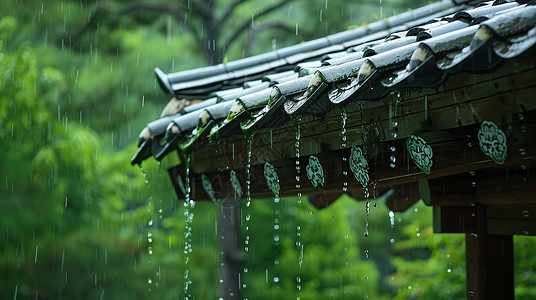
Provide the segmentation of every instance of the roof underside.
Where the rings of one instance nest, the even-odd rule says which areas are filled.
[[[442,1],[361,27],[290,47],[220,65],[168,74],[156,68],[156,75],[161,86],[171,99],[161,118],[147,125],[140,135],[140,146],[131,163],[138,164],[152,156],[159,161],[172,152],[191,156],[190,171],[194,200],[234,198],[238,194],[236,182],[244,189],[248,156],[246,136],[253,136],[250,174],[254,197],[269,197],[272,193],[265,180],[266,162],[274,166],[279,177],[280,195],[295,195],[297,183],[303,194],[323,194],[325,204],[344,191],[361,198],[367,190],[437,178],[503,165],[529,164],[530,151],[536,151],[534,126],[536,103],[533,98],[536,91],[536,60],[533,56],[536,42],[536,6],[517,2],[499,1],[464,4]],[[185,171],[178,167],[169,170],[179,195]],[[319,166],[322,170],[322,184],[319,184]],[[205,192],[209,182],[212,195]],[[295,180],[301,175],[301,183]]]

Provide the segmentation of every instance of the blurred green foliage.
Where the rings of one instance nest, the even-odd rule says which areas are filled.
[[[177,299],[182,297],[184,266],[184,221],[182,200],[177,200],[166,171],[173,158],[160,164],[151,159],[143,163],[144,171],[130,166],[129,159],[135,153],[137,132],[148,122],[157,118],[166,101],[155,80],[152,69],[157,65],[169,72],[198,67],[205,63],[193,35],[166,15],[144,12],[105,19],[95,28],[79,35],[96,1],[48,1],[18,0],[3,2],[0,7],[7,14],[0,21],[0,221],[0,299]],[[303,299],[459,299],[465,296],[464,239],[462,235],[432,235],[432,210],[420,203],[390,219],[389,212],[379,198],[377,207],[371,205],[369,237],[364,237],[365,203],[343,196],[327,209],[317,211],[305,200],[298,206],[296,198],[282,199],[280,247],[273,246],[272,237],[272,203],[268,200],[254,200],[251,209],[251,248],[244,265],[250,270],[242,277],[248,286],[242,293],[250,299],[284,299],[299,296]],[[284,18],[299,31],[294,35],[276,30],[259,31],[248,49],[246,33],[225,54],[231,60],[339,31],[352,25],[361,25],[406,9],[404,5],[422,6],[427,1],[384,1],[381,17],[379,5],[370,1],[358,6],[342,0],[314,1],[298,0],[258,22]],[[219,295],[218,211],[212,203],[198,203],[195,208],[190,275],[195,299],[216,299]],[[515,237],[516,292],[519,299],[532,299],[536,294],[536,260],[532,254],[536,241],[529,237]],[[301,227],[304,256],[301,268],[298,263],[299,251],[295,246],[297,225]],[[236,11],[237,17],[250,18],[251,3],[246,3]],[[295,282],[299,275],[303,289],[298,293]],[[279,274],[279,283],[272,282],[270,274]]]

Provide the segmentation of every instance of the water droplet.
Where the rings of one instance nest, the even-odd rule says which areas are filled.
[[[521,113],[519,113],[518,116],[519,120],[524,120],[524,115]]]
[[[524,148],[520,148],[519,151],[519,152],[523,157],[526,153],[526,150]]]
[[[522,215],[524,218],[528,218],[529,216],[529,211],[525,210],[522,211]]]
[[[478,235],[475,233],[471,233],[470,236],[472,238],[478,238]]]
[[[365,208],[365,229],[364,236],[367,237],[368,237],[369,233],[368,232],[368,219],[370,211],[370,205],[369,201],[366,201]]]

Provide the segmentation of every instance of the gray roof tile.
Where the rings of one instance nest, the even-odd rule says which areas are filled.
[[[152,155],[160,159],[183,142],[193,147],[199,147],[208,141],[208,131],[227,137],[248,130],[282,125],[292,117],[304,114],[312,114],[321,117],[337,106],[345,106],[349,103],[358,100],[367,101],[382,98],[389,92],[411,87],[417,88],[438,86],[449,74],[467,71],[489,72],[503,60],[534,52],[536,41],[536,8],[532,5],[520,5],[516,3],[483,2],[476,8],[475,2],[461,1],[455,4],[451,1],[442,1],[361,27],[260,55],[225,64],[168,74],[156,69],[157,77],[166,94],[182,97],[197,97],[208,100],[185,107],[179,115],[162,118],[148,124],[151,138],[141,137],[140,147],[131,163],[140,163]],[[181,134],[164,135],[170,123],[179,127]],[[239,109],[228,119],[229,112],[235,105]],[[201,116],[208,116],[206,120],[199,121]]]

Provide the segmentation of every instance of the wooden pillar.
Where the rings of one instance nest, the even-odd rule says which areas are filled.
[[[240,228],[239,224],[240,216],[240,207],[235,199],[226,199],[221,202],[221,206],[219,206],[220,214],[220,224],[219,229],[221,230],[220,239],[220,249],[223,253],[222,258],[222,276],[223,282],[220,286],[220,296],[222,299],[229,300],[241,299],[240,292],[240,271],[242,266],[243,256],[241,250],[240,236],[239,232]]]
[[[474,232],[466,233],[466,265],[467,299],[514,299],[514,272],[513,249],[513,235],[500,235],[488,234],[486,222],[486,216],[485,207],[477,204],[477,223]]]

